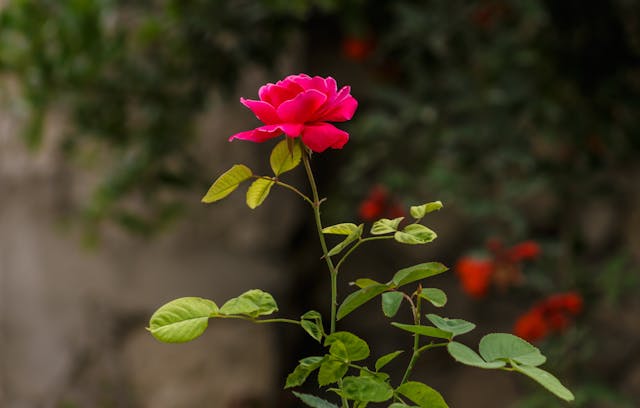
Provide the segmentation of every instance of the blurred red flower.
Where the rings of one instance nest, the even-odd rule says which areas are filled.
[[[367,37],[362,38],[356,37],[346,37],[342,43],[342,52],[344,56],[348,59],[358,62],[363,62],[370,56],[374,49],[374,43],[372,39]]]
[[[476,298],[481,298],[485,296],[488,290],[491,281],[491,277],[494,271],[494,265],[493,261],[485,259],[478,259],[470,257],[463,257],[456,264],[455,270],[461,282],[463,290],[470,296]]]
[[[521,261],[536,258],[541,252],[540,245],[533,241],[525,241],[510,247],[505,247],[500,239],[492,238],[487,241],[486,246],[492,256],[486,259],[479,259],[467,257],[461,258],[456,267],[457,274],[460,279],[463,290],[471,296],[478,299],[484,297],[488,292],[489,287],[493,284],[500,290],[504,291],[512,286],[521,284],[524,279],[521,269]]]
[[[370,191],[367,197],[360,205],[358,211],[359,216],[363,221],[370,222],[375,221],[381,218],[396,218],[405,216],[405,212],[402,206],[395,200],[384,186],[376,185]]]
[[[514,334],[528,341],[535,342],[543,339],[553,333],[560,333],[568,328],[573,317],[577,316],[582,311],[583,301],[581,295],[575,292],[568,292],[550,296],[537,303],[529,310],[518,318],[514,326]]]

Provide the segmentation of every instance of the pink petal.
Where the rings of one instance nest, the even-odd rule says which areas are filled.
[[[261,87],[259,91],[259,96],[261,100],[268,103],[277,108],[282,102],[289,100],[293,98],[302,91],[302,88],[294,84],[294,86],[283,86],[279,85],[284,81],[279,81],[278,84],[268,84]]]
[[[299,94],[294,98],[282,103],[277,109],[278,116],[285,122],[294,123],[305,123],[311,118],[327,99],[326,95],[319,91],[314,89],[310,89]]]
[[[348,133],[337,128],[329,123],[319,122],[304,127],[301,137],[304,144],[315,152],[322,152],[330,147],[335,149],[342,148],[349,138]]]
[[[344,86],[340,91],[334,100],[326,104],[325,108],[321,114],[319,119],[325,121],[333,121],[338,122],[350,120],[353,116],[357,108],[358,104],[357,100],[350,95],[350,87]]]
[[[241,132],[234,135],[229,138],[229,141],[236,139],[252,141],[255,142],[260,143],[279,136],[284,133],[290,137],[298,137],[302,131],[303,126],[300,124],[276,124],[274,125],[267,125],[259,127],[253,130]]]
[[[272,124],[280,122],[278,115],[274,107],[270,104],[266,102],[240,98],[241,103],[251,110],[256,116],[259,120],[266,124]]]

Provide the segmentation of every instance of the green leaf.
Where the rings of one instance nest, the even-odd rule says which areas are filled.
[[[330,358],[326,358],[321,364],[318,374],[318,382],[320,386],[324,386],[338,381],[345,375],[348,370],[348,366],[346,363]]]
[[[401,403],[393,403],[387,408],[416,408],[415,406],[411,406]]]
[[[319,342],[321,342],[323,334],[322,331],[319,326],[315,323],[308,320],[301,320],[301,325],[304,330],[313,338]]]
[[[368,286],[350,294],[345,299],[340,306],[337,312],[337,319],[340,320],[365,303],[386,291],[389,287],[383,284],[374,285]]]
[[[434,201],[436,202],[431,202],[418,206],[410,206],[410,213],[412,217],[418,220],[422,218],[428,213],[439,210],[443,207],[442,201]]]
[[[342,331],[340,332],[336,332],[328,336],[325,340],[325,346],[331,346],[330,353],[333,348],[334,343],[341,343],[345,346],[348,361],[359,361],[367,358],[370,354],[370,350],[368,344],[363,340],[350,332]]]
[[[247,191],[246,196],[246,202],[250,209],[254,209],[261,205],[269,194],[270,191],[275,182],[274,180],[259,178],[252,183]]]
[[[399,394],[403,395],[422,408],[448,408],[448,406],[439,392],[428,386],[422,383],[413,381],[409,381],[399,386],[396,390]]]
[[[457,361],[463,364],[486,369],[493,369],[503,367],[507,364],[503,361],[485,362],[476,352],[465,345],[454,341],[452,341],[447,345],[447,349],[450,355]]]
[[[325,400],[315,396],[309,394],[299,393],[294,391],[293,394],[308,406],[314,408],[339,408],[338,406]]]
[[[323,357],[315,356],[311,356],[303,359],[299,361],[299,365],[295,368],[293,372],[288,375],[286,380],[285,389],[302,385],[306,380],[311,373],[320,367],[321,362],[323,361]]]
[[[542,364],[546,361],[546,357],[541,354],[540,350],[526,341],[518,337],[508,333],[492,333],[483,337],[480,342],[479,347],[480,354],[486,361],[507,360],[512,360],[518,363],[530,366],[537,366]]]
[[[388,383],[373,376],[365,376],[361,377],[349,376],[343,379],[341,388],[342,392],[342,395],[348,399],[365,402],[383,402],[389,400],[393,395],[393,389]]]
[[[220,176],[218,178],[212,185],[201,201],[205,203],[210,203],[221,200],[230,194],[244,181],[252,177],[252,171],[246,166],[240,164],[236,164]]]
[[[325,234],[348,235],[351,234],[359,229],[358,225],[351,223],[342,223],[338,224],[323,228],[322,232]]]
[[[229,300],[220,308],[219,313],[226,315],[245,315],[255,319],[259,316],[272,314],[278,310],[277,304],[271,294],[258,289],[254,289],[248,291],[237,297]]]
[[[437,234],[433,231],[425,226],[418,224],[410,224],[405,227],[402,231],[397,231],[394,235],[394,239],[398,242],[405,244],[409,244],[413,245],[429,243],[437,238]]]
[[[398,227],[400,223],[405,217],[397,217],[399,218],[390,219],[384,218],[376,221],[372,226],[371,231],[370,229],[371,234],[376,235],[381,235],[396,232]]]
[[[438,328],[430,326],[416,325],[403,324],[395,322],[391,322],[393,326],[409,332],[418,334],[420,335],[449,340],[452,338],[452,334],[450,332],[444,331]]]
[[[151,316],[148,329],[154,337],[160,341],[168,343],[180,343],[190,341],[198,337],[204,332],[208,325],[208,319],[218,312],[218,307],[213,301],[197,297],[183,297],[172,301],[162,306]]]
[[[355,231],[353,231],[341,242],[334,247],[328,252],[328,256],[333,256],[339,253],[350,244],[361,237],[363,230],[363,224],[360,224]]]
[[[371,279],[365,278],[360,278],[362,279],[358,279],[354,282],[351,284],[354,284],[360,288],[363,288],[375,285],[381,285],[381,283]]]
[[[558,397],[566,401],[573,401],[575,398],[572,392],[560,383],[560,381],[554,376],[548,372],[539,368],[525,365],[518,365],[511,361],[511,364],[516,371],[526,375],[536,381],[548,390]]]
[[[440,289],[436,288],[424,288],[419,295],[423,299],[429,301],[433,306],[438,307],[443,307],[447,302],[447,297],[444,291]]]
[[[286,139],[278,143],[271,152],[270,159],[270,164],[273,171],[276,176],[280,175],[295,168],[300,164],[302,156],[302,151],[300,143],[294,143],[290,146]]]
[[[398,350],[384,355],[377,359],[375,363],[375,367],[376,371],[378,371],[388,364],[398,356],[404,352],[402,350]]]
[[[395,273],[390,283],[394,283],[395,287],[399,287],[422,279],[442,273],[448,270],[448,268],[440,263],[434,262],[429,262],[416,265],[406,268],[400,270]]]
[[[382,294],[382,308],[384,315],[390,318],[394,317],[397,313],[403,299],[403,292],[391,291]]]
[[[301,324],[304,330],[309,334],[315,339],[320,342],[324,334],[324,331],[321,314],[316,311],[312,310],[307,312],[301,316]]]
[[[444,318],[439,316],[435,314],[427,314],[426,317],[437,327],[442,330],[451,333],[455,338],[455,336],[467,333],[473,330],[476,326],[475,324],[462,319],[454,319]]]

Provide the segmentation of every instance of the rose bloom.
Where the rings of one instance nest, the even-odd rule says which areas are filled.
[[[357,107],[357,100],[350,95],[350,86],[344,86],[338,91],[336,81],[331,77],[311,77],[305,74],[289,76],[274,84],[270,82],[259,89],[259,100],[240,98],[241,103],[248,107],[264,125],[251,130],[238,133],[230,137],[230,141],[237,139],[261,142],[283,135],[293,138],[300,137],[303,143],[314,152],[321,152],[330,147],[336,149],[342,148],[348,140],[349,134],[327,122],[342,122],[351,119]]]
[[[455,270],[461,281],[463,290],[469,295],[478,299],[483,297],[487,294],[488,289],[494,269],[494,263],[490,260],[479,259],[468,257],[463,257],[457,262]]]

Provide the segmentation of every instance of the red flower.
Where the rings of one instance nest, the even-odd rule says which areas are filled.
[[[572,292],[557,294],[548,297],[537,303],[517,320],[514,327],[514,334],[526,340],[533,342],[540,340],[552,333],[559,333],[567,329],[571,322],[571,318],[579,314],[582,309],[582,298],[578,293]]]
[[[367,59],[371,54],[374,48],[374,42],[369,38],[348,37],[343,40],[342,45],[342,52],[345,57],[349,59],[357,62],[361,62]]]
[[[318,76],[312,77],[305,74],[289,76],[275,84],[269,83],[259,88],[259,96],[260,100],[240,99],[241,103],[253,111],[257,118],[265,124],[252,130],[238,133],[230,137],[230,141],[237,139],[261,142],[277,137],[284,134],[288,137],[296,138],[300,137],[307,147],[316,152],[321,152],[330,147],[338,149],[343,147],[349,139],[348,133],[337,128],[328,122],[342,122],[351,119],[357,107],[357,100],[350,95],[350,86],[344,86],[338,92],[336,81],[331,77],[323,78]]]
[[[381,218],[396,218],[404,216],[405,212],[401,205],[393,199],[385,187],[376,184],[370,191],[368,196],[360,205],[358,212],[360,218],[364,221],[369,222],[377,220]]]
[[[534,259],[538,257],[541,252],[540,245],[533,241],[525,241],[510,248],[506,252],[506,256],[514,262],[517,262],[526,259]]]
[[[534,309],[523,315],[516,321],[514,329],[514,334],[530,342],[535,342],[542,339],[548,335],[549,331],[549,327],[542,313],[538,310]]]
[[[489,285],[491,281],[491,276],[494,271],[494,263],[489,260],[470,258],[472,257],[462,257],[457,263],[455,269],[458,276],[460,278],[463,290],[470,296],[476,298],[481,298],[485,296],[488,290]]]

